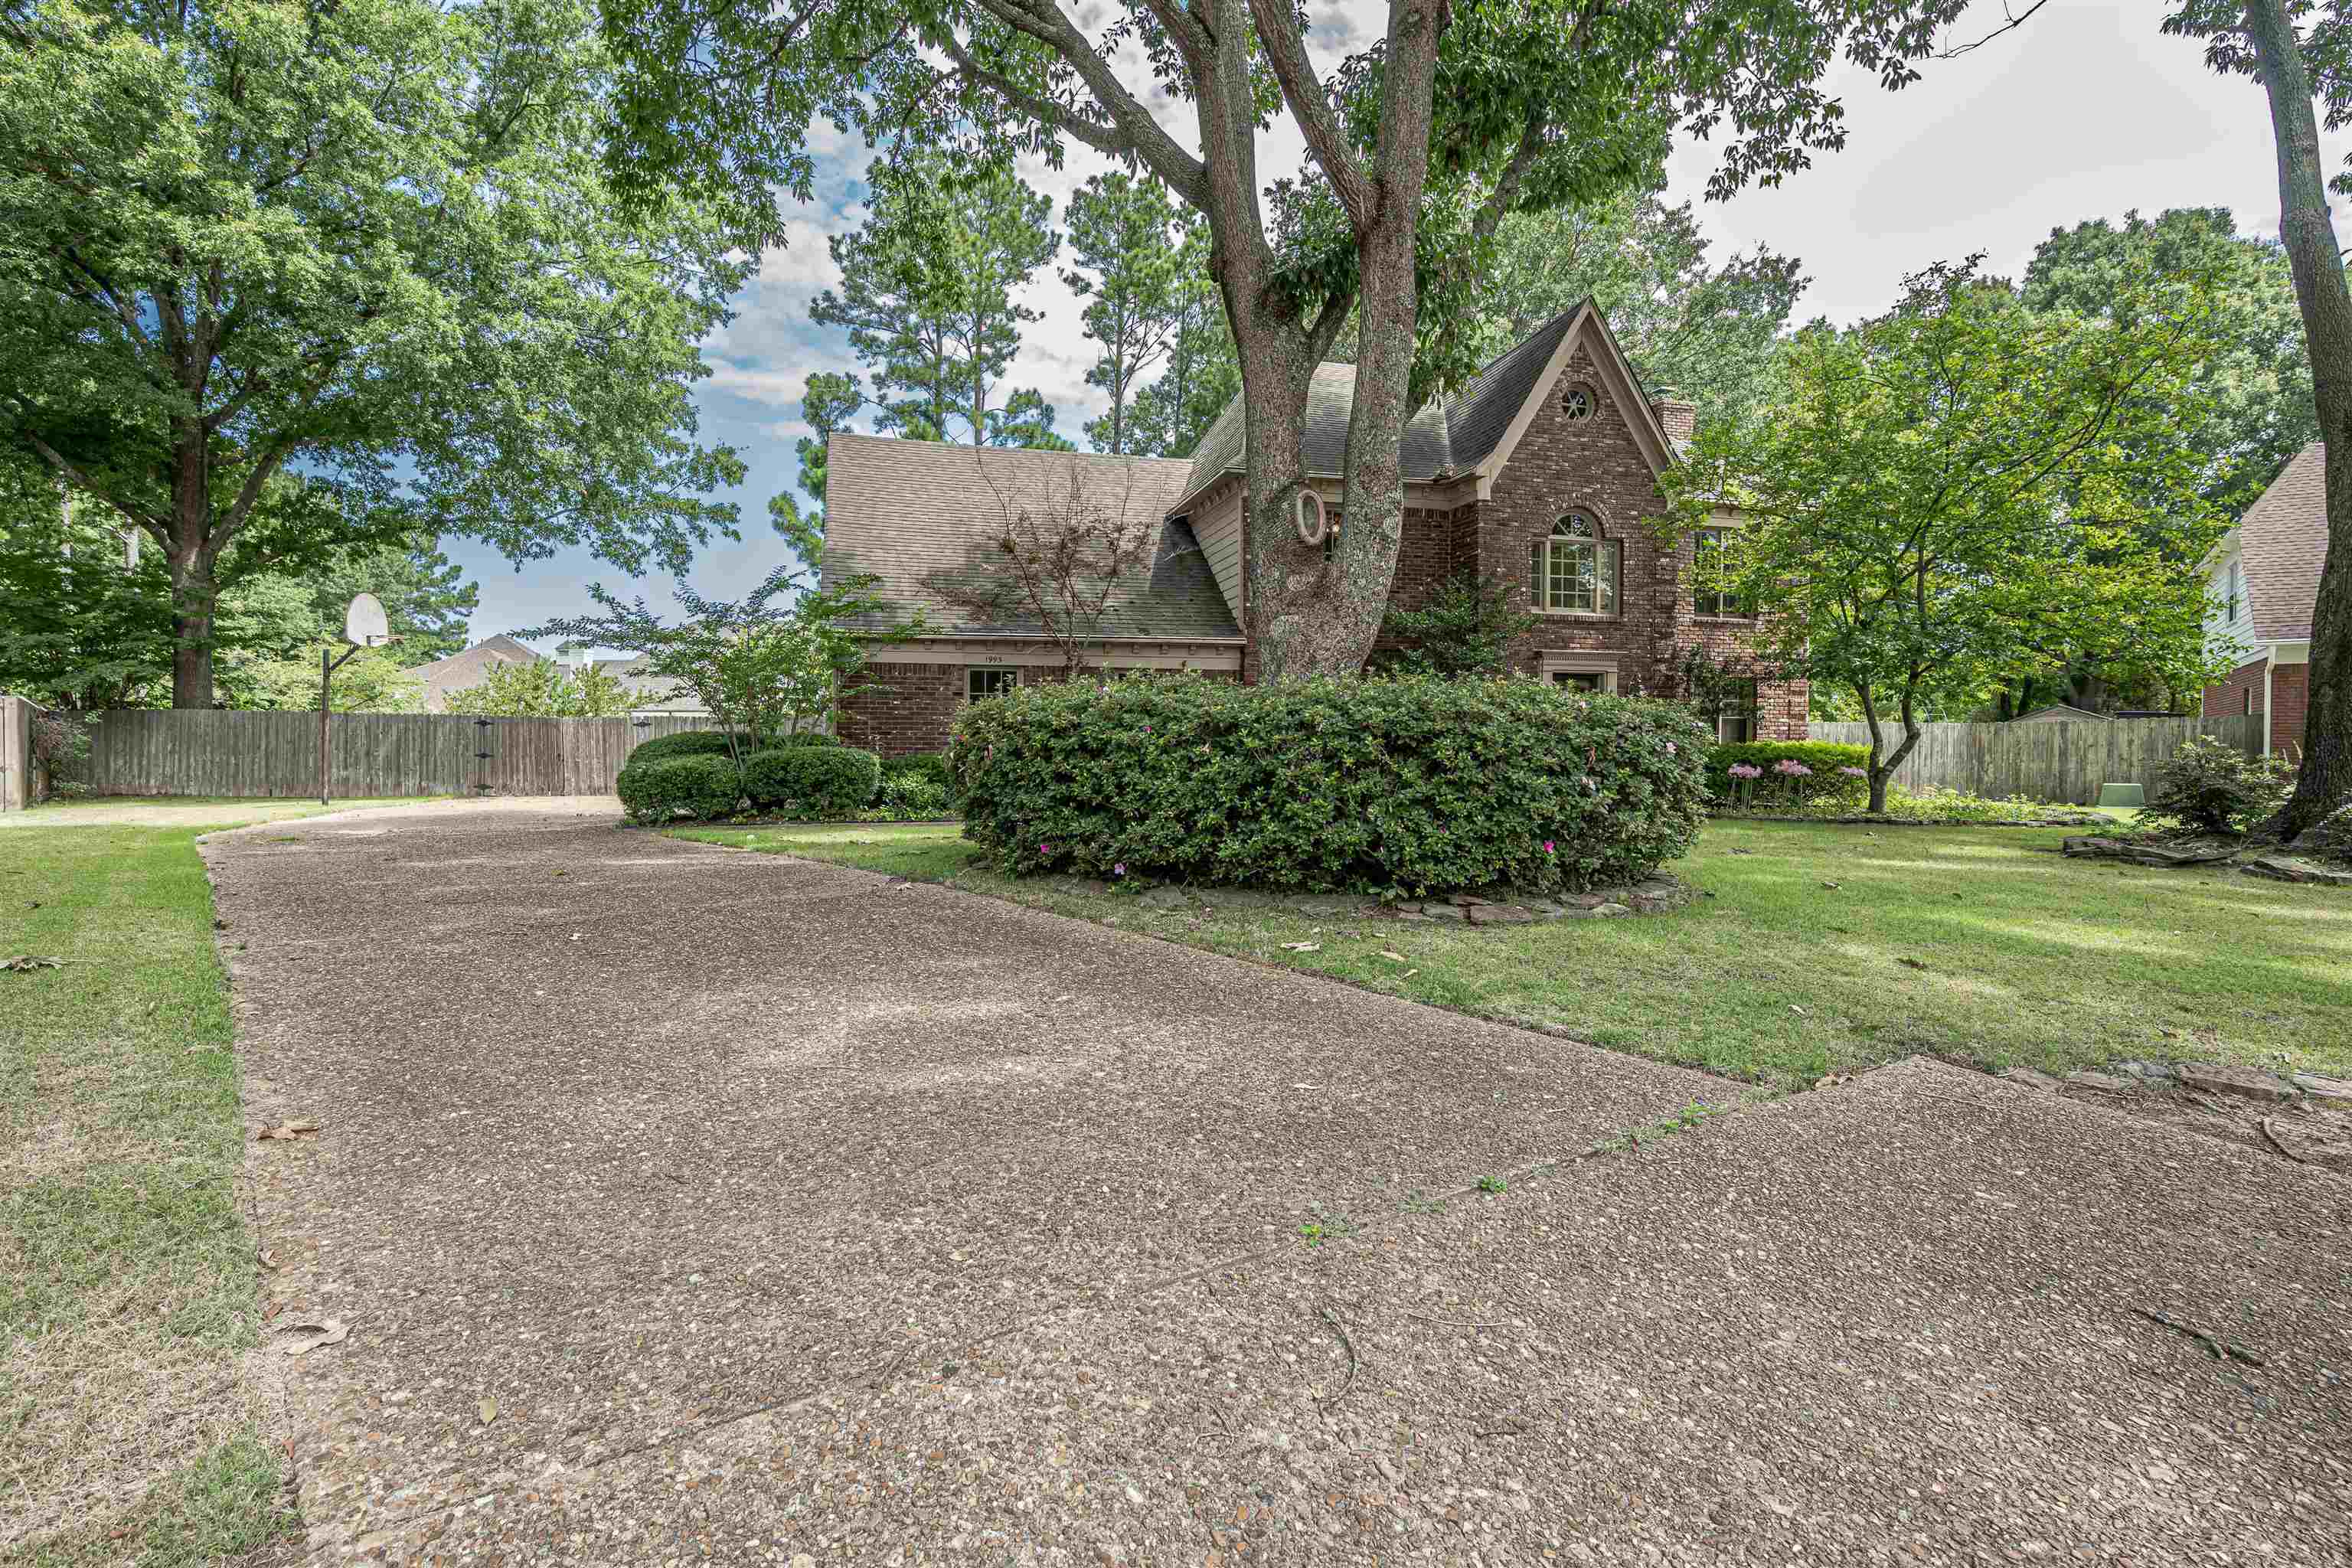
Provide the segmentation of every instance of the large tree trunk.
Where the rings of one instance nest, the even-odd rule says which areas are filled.
[[[2269,828],[2280,840],[2292,840],[2352,794],[2352,296],[2328,208],[2310,79],[2283,0],[2246,0],[2245,19],[2272,112],[2279,173],[2282,240],[2291,263],[2312,367],[2318,426],[2326,446],[2325,485],[2328,541],[2311,630],[2304,753],[2294,795]]]
[[[170,551],[167,562],[172,590],[174,639],[173,708],[210,710],[215,703],[213,656],[214,621],[217,597],[212,531],[208,458],[202,431],[184,431],[175,456]]]

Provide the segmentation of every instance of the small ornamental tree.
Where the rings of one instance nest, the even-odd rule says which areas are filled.
[[[2179,686],[2200,684],[2216,662],[2204,642],[2205,588],[2194,567],[2226,525],[2199,492],[2201,465],[2169,438],[2172,400],[2207,348],[2208,304],[2196,279],[2141,275],[2134,310],[2100,320],[2025,310],[2010,286],[1979,277],[1973,260],[1914,275],[1895,310],[1847,331],[1809,329],[1789,347],[1781,403],[1772,419],[1702,428],[1687,461],[1668,474],[1669,529],[1686,533],[1735,507],[1740,522],[1700,562],[1698,590],[1730,592],[1769,609],[1761,623],[1768,658],[1788,673],[1852,692],[1873,733],[1869,809],[1884,811],[1889,781],[1918,741],[1931,705],[1957,702],[2023,658],[2059,662],[2086,648],[2172,670]],[[1885,716],[1899,720],[1903,738],[1889,749],[1877,728]]]
[[[861,574],[821,593],[807,586],[796,564],[780,565],[746,597],[734,601],[708,599],[680,583],[673,592],[687,618],[672,625],[652,612],[642,596],[625,604],[598,584],[589,588],[604,615],[561,618],[520,635],[560,637],[566,651],[596,647],[622,648],[644,656],[643,674],[671,680],[694,693],[714,717],[728,726],[738,756],[772,743],[797,724],[832,717],[844,697],[866,687],[859,679],[870,659],[868,646],[920,635],[920,616],[904,626],[868,630],[857,624],[881,617],[888,607],[871,593],[877,579]],[[779,605],[777,596],[795,589],[799,597]]]
[[[494,664],[481,683],[451,694],[445,702],[448,713],[477,716],[551,718],[596,718],[625,716],[635,705],[635,694],[627,684],[596,668],[592,662],[570,668],[553,660],[542,659],[528,663]]]
[[[1155,570],[1163,527],[1156,516],[1138,517],[1129,502],[1136,474],[1130,464],[1118,478],[1100,482],[1076,466],[1049,482],[1045,495],[1019,506],[999,495],[996,525],[973,542],[966,562],[929,574],[921,581],[925,588],[953,607],[988,625],[1030,627],[1056,646],[1071,676],[1085,670],[1100,639],[1112,632],[1120,603]]]

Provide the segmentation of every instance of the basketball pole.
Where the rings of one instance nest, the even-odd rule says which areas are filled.
[[[329,788],[331,758],[330,726],[330,687],[332,673],[362,649],[356,645],[331,663],[328,650],[321,647],[321,681],[319,717],[320,796],[322,806],[331,804]]]

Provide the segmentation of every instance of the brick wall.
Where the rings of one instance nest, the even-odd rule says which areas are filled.
[[[950,726],[964,700],[966,664],[871,664],[863,677],[871,686],[844,700],[838,729],[845,744],[874,751],[886,757],[946,749]]]
[[[1524,609],[1531,601],[1530,550],[1571,507],[1591,515],[1621,552],[1619,612],[1604,618],[1546,616],[1516,652],[1517,662],[1532,668],[1545,651],[1607,650],[1618,653],[1618,690],[1628,694],[1680,695],[1683,656],[1696,646],[1730,669],[1759,674],[1759,735],[1800,740],[1806,734],[1807,683],[1768,679],[1752,655],[1754,626],[1745,618],[1699,620],[1694,615],[1688,588],[1691,545],[1670,546],[1653,529],[1665,510],[1652,470],[1626,421],[1639,412],[1620,407],[1590,361],[1580,354],[1562,378],[1594,389],[1598,406],[1587,419],[1569,420],[1553,395],[1541,405],[1486,500],[1463,510],[1475,515],[1455,521],[1456,537],[1474,542],[1477,568],[1514,584],[1514,602]]]
[[[2265,665],[2257,661],[2239,667],[2222,680],[2204,688],[2200,716],[2212,718],[2263,712],[2264,703],[2263,674]]]
[[[2305,664],[2276,665],[2272,673],[2270,748],[2301,758],[2308,690],[2309,666]]]

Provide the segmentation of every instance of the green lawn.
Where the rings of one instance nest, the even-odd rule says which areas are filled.
[[[0,1524],[0,1561],[34,1564],[197,1565],[244,1555],[286,1531],[281,1467],[238,1361],[259,1340],[256,1257],[235,1187],[242,1156],[240,1090],[225,981],[215,952],[211,893],[193,840],[201,827],[20,826],[0,834],[0,953],[55,956],[62,966],[0,974],[0,1121],[9,1156],[0,1182],[0,1321],[9,1345],[0,1381],[0,1444],[8,1453]],[[279,815],[268,801],[220,808],[211,827]]]
[[[1708,826],[1695,855],[1669,869],[1714,896],[1680,913],[1480,931],[1350,916],[1318,918],[1284,910],[1152,911],[1128,896],[1087,894],[1058,879],[1014,880],[978,866],[953,826],[679,830],[679,836],[929,879],[1237,955],[1297,967],[1435,1005],[1565,1030],[1601,1045],[1780,1087],[1920,1053],[1992,1068],[2022,1064],[2054,1072],[2130,1058],[2227,1060],[2344,1074],[2352,1070],[2352,897],[2226,873],[2156,871],[2060,857],[2063,831],[1723,822]],[[1285,952],[1284,942],[1318,942],[1317,953]]]

